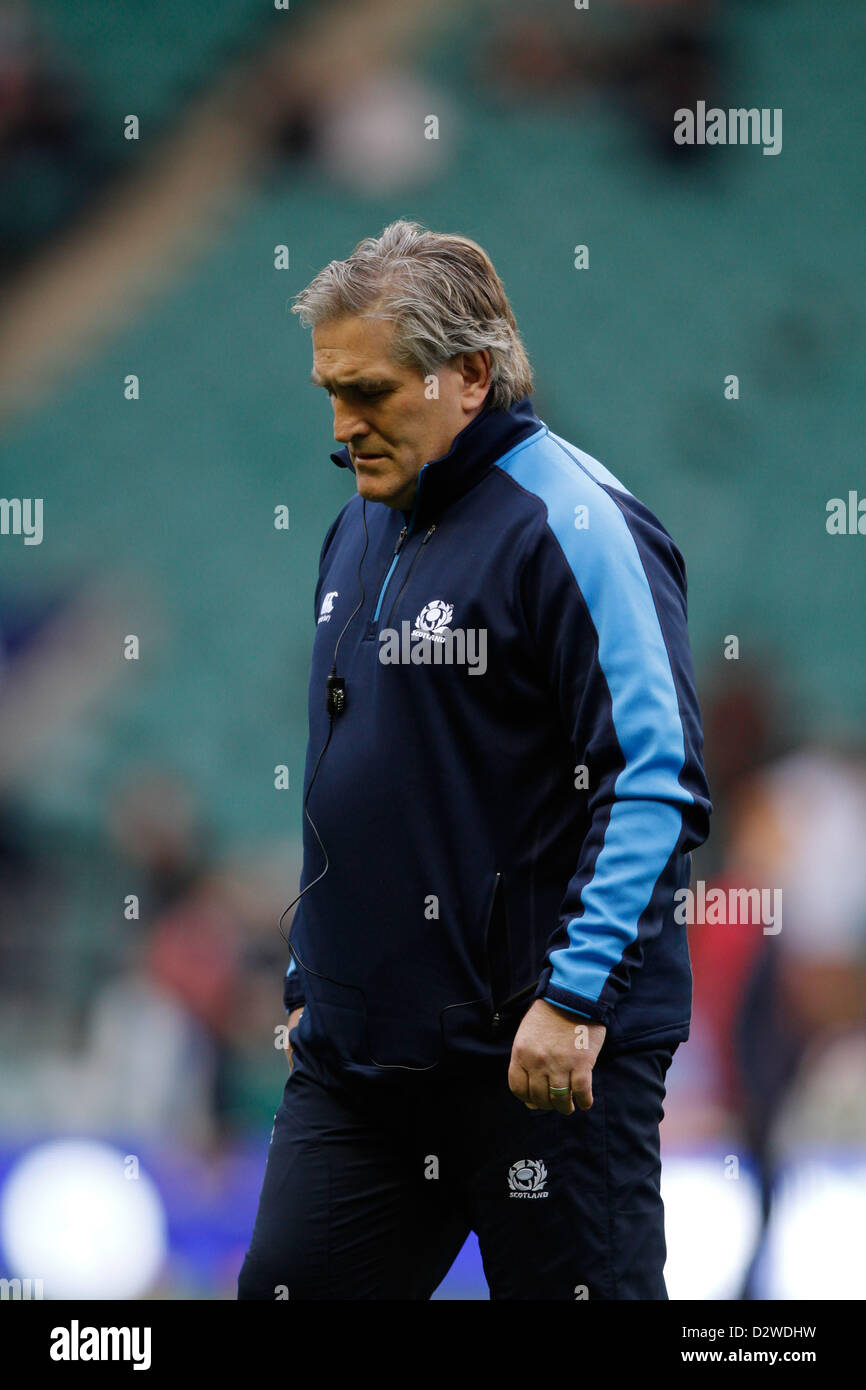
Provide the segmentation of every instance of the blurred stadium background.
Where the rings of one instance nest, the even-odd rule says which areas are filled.
[[[2,0],[0,21],[0,497],[44,499],[43,541],[0,534],[0,1276],[43,1279],[45,1297],[233,1298],[287,1065],[274,1044],[286,952],[275,922],[296,891],[312,592],[323,531],[348,495],[346,475],[330,465],[329,405],[309,384],[310,344],[287,305],[318,268],[401,214],[476,238],[503,275],[536,372],[539,416],[606,464],[663,519],[685,553],[715,821],[694,873],[710,885],[783,888],[784,927],[694,925],[690,937],[695,976],[695,1023],[671,1070],[663,1133],[671,1298],[863,1298],[866,1221],[866,647],[863,537],[827,534],[827,502],[862,487],[864,314],[862,245],[865,9],[853,0],[826,10],[804,0],[595,0],[583,11],[562,0],[313,3],[221,0],[156,8],[143,0]],[[674,146],[673,110],[696,102],[784,110],[783,148]],[[436,1297],[486,1298],[476,1245],[471,1240]],[[739,376],[740,399],[724,398],[727,375]],[[589,247],[589,269],[574,268],[575,246]],[[278,764],[289,768],[289,790],[274,788]]]

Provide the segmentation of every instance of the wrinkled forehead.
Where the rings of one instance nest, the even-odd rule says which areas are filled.
[[[384,386],[397,384],[413,374],[412,369],[394,360],[391,349],[394,332],[393,320],[371,315],[328,320],[314,327],[312,339],[313,351],[313,370],[310,378],[313,384],[323,386],[357,384]]]

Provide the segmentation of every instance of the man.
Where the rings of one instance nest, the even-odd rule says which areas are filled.
[[[472,241],[399,220],[318,274],[294,305],[313,332],[313,377],[334,405],[335,463],[354,472],[357,491],[330,527],[321,550],[310,694],[302,896],[291,929],[284,1002],[289,1015],[291,1071],[275,1121],[256,1224],[238,1284],[241,1299],[429,1299],[472,1229],[476,1232],[494,1299],[666,1299],[658,1129],[669,1061],[690,1027],[691,978],[685,929],[674,920],[674,893],[689,883],[690,850],[706,838],[710,810],[687,634],[684,561],[662,525],[602,465],[557,436],[533,413],[530,370],[503,287],[486,253]]]

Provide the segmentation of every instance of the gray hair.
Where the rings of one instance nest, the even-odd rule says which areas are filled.
[[[362,239],[345,261],[332,260],[295,298],[292,308],[307,328],[345,316],[377,317],[396,321],[391,353],[396,361],[415,368],[424,376],[434,374],[437,368],[459,354],[487,348],[491,359],[491,384],[486,403],[491,408],[507,408],[532,391],[532,372],[505,290],[488,255],[477,243],[461,235],[431,232],[418,223],[400,219],[385,227],[381,236]]]

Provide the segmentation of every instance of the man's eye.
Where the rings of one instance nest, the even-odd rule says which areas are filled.
[[[346,388],[344,393],[348,396],[368,402],[383,398],[388,392],[384,389],[366,391],[366,390]],[[332,401],[336,399],[336,392],[329,388],[327,391],[328,398]]]

